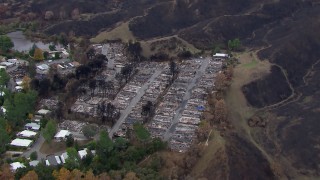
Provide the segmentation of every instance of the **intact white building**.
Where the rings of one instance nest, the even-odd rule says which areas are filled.
[[[21,86],[23,82],[22,80],[16,80],[16,84],[19,86]]]
[[[36,132],[27,130],[26,130],[19,132],[17,135],[21,137],[28,138],[30,138],[35,136],[38,134]]]
[[[27,139],[23,139],[17,138],[13,140],[10,144],[13,146],[24,147],[28,147],[32,144],[32,140]]]
[[[78,151],[78,154],[81,160],[82,159],[89,153],[87,153],[88,149],[86,147],[85,149]],[[96,152],[95,150],[91,150],[91,152],[94,156]]]
[[[213,55],[213,58],[216,59],[226,59],[230,57],[228,54],[221,53],[217,53]]]
[[[85,147],[85,149],[78,151],[78,154],[81,160],[82,159],[87,155],[87,150]]]
[[[59,165],[60,164],[62,163],[59,156],[55,156],[56,161]]]
[[[70,133],[68,130],[61,130],[53,137],[57,140],[65,140],[67,137],[68,135],[69,137]]]
[[[29,165],[34,167],[38,165],[39,163],[39,161],[35,160],[34,161],[30,161],[29,164]]]
[[[49,66],[46,64],[40,64],[42,65],[38,65],[37,68],[37,69],[41,71],[45,71],[49,70]]]
[[[37,113],[37,114],[42,115],[48,115],[46,114],[50,113],[50,110],[42,109],[40,109]]]
[[[19,162],[15,162],[10,164],[12,172],[13,171],[15,171],[19,168],[23,168],[27,167],[23,164]]]
[[[7,67],[7,68],[12,67],[16,64],[9,62],[1,62],[0,65]]]
[[[25,129],[29,130],[38,131],[40,130],[40,125],[36,123],[28,123],[25,125]]]
[[[18,92],[22,91],[23,89],[23,87],[21,86],[15,86],[15,91]]]
[[[63,152],[65,153],[61,153],[63,154],[60,156],[62,163],[66,163],[66,158],[67,160],[68,156],[67,152]]]

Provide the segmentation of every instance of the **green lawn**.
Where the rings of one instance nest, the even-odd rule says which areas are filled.
[[[258,63],[258,61],[254,59],[250,62],[245,64],[242,64],[242,67],[247,68],[252,68],[256,67],[256,66]]]

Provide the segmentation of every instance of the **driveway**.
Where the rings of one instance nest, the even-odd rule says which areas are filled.
[[[22,154],[22,156],[27,158],[31,156],[29,155],[33,152],[37,152],[38,158],[37,160],[45,159],[46,158],[46,154],[41,153],[40,150],[40,149],[42,145],[45,141],[45,140],[41,134],[41,132],[39,137],[36,141],[30,148],[31,149],[29,149]]]

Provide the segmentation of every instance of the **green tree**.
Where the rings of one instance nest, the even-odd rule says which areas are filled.
[[[52,174],[53,171],[55,167],[51,166],[47,166],[42,163],[39,163],[34,169],[38,175],[39,179],[54,180],[54,178]]]
[[[107,163],[108,163],[108,159],[110,158],[112,150],[113,150],[114,146],[113,142],[112,141],[109,137],[107,133],[108,132],[103,131],[100,133],[100,137],[97,143],[96,148],[96,152],[98,156],[100,161],[102,164]]]
[[[30,159],[33,160],[37,160],[38,156],[36,151],[32,152],[30,155]]]
[[[80,158],[79,158],[77,150],[75,148],[69,147],[71,148],[67,148],[67,151],[66,149],[68,156],[68,158],[66,160],[65,167],[68,169],[75,169],[79,168],[80,164]]]
[[[83,127],[82,131],[85,137],[89,138],[89,139],[95,136],[98,132],[98,128],[96,126],[92,125],[87,125]]]
[[[56,52],[54,58],[55,59],[60,59],[61,57],[60,58],[60,53],[58,52]]]
[[[45,140],[49,143],[50,143],[53,138],[55,134],[57,129],[57,125],[56,124],[53,120],[49,120],[45,128],[44,128],[42,133]]]
[[[56,46],[54,44],[50,44],[49,46],[49,50],[52,51],[56,51]]]
[[[240,48],[241,44],[240,40],[237,38],[233,40],[229,40],[228,42],[228,46],[229,50],[238,50]]]
[[[135,136],[136,134],[137,139],[144,142],[150,139],[150,134],[146,128],[141,124],[137,124],[139,123],[135,124],[134,124],[133,128],[134,130]]]
[[[216,45],[218,46],[214,46],[216,47],[213,49],[213,54],[220,53],[221,51],[220,46]]]
[[[5,98],[4,105],[7,111],[6,112],[6,116],[12,126],[14,127],[17,125],[22,123],[25,118],[26,118],[28,113],[32,113],[34,110],[37,98],[37,92],[33,90],[30,90],[25,93],[22,92],[14,94],[13,98],[9,96]]]
[[[35,49],[39,48],[35,45],[37,44],[33,44],[33,45],[29,51],[29,54],[32,58],[34,56],[35,50]]]
[[[0,154],[2,154],[6,149],[6,144],[10,142],[9,141],[10,138],[6,130],[6,121],[2,116],[0,119]]]
[[[10,77],[7,72],[3,69],[0,69],[0,86],[4,87],[5,86],[6,86],[10,79]]]
[[[114,143],[115,149],[121,151],[121,150],[125,150],[128,146],[128,141],[125,139],[121,137],[119,137],[115,139]]]
[[[34,60],[30,60],[29,62],[28,69],[28,73],[30,78],[34,78],[36,74],[36,66]]]
[[[43,53],[44,59],[48,59],[49,57],[49,52],[45,51]]]
[[[66,141],[66,146],[69,147],[73,146],[75,141],[72,135],[68,135],[70,136],[67,136]]]
[[[8,36],[4,35],[0,35],[0,50],[3,52],[8,52],[13,46],[14,48],[14,45],[10,38]]]

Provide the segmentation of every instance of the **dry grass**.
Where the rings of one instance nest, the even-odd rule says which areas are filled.
[[[104,41],[105,40],[113,40],[120,39],[124,42],[128,42],[130,40],[136,40],[136,39],[132,33],[129,29],[129,25],[128,27],[129,22],[123,22],[125,23],[121,23],[120,25],[113,29],[108,31],[104,31],[100,33],[95,37],[89,40],[94,43],[100,43]]]
[[[100,43],[106,40],[115,40],[120,39],[124,42],[128,42],[129,40],[133,40],[133,41],[137,40],[135,36],[133,34],[129,29],[129,20],[128,22],[124,22],[118,25],[118,26],[111,30],[107,30],[99,33],[96,37],[90,39],[91,42],[96,43]],[[200,50],[196,48],[191,44],[186,41],[175,35],[176,36],[170,36],[152,39],[148,40],[144,40],[140,41],[143,51],[142,50],[142,55],[146,57],[150,57],[151,55],[156,53],[155,51],[151,51],[150,47],[151,43],[162,40],[167,40],[174,37],[181,41],[182,45],[181,46],[185,47],[186,50],[188,50],[193,53],[197,53],[201,51]],[[167,51],[169,52],[164,52],[172,56],[176,56],[176,53]]]
[[[254,53],[247,52],[240,54],[235,55],[239,60],[241,64],[235,67],[234,70],[233,80],[231,85],[226,94],[226,101],[229,112],[229,118],[233,125],[237,127],[242,127],[248,128],[246,120],[252,116],[255,113],[256,109],[248,106],[246,99],[243,93],[241,88],[245,85],[268,74],[270,71],[271,64],[267,61],[253,60],[251,59],[257,59]]]
[[[51,143],[50,144],[46,142],[43,143],[40,149],[40,152],[44,154],[52,154],[63,151],[67,149],[66,144],[65,142],[59,142],[51,141]],[[82,146],[88,143],[89,142],[91,141],[88,140],[84,140],[86,141],[77,141],[79,146]]]
[[[43,143],[40,149],[40,152],[44,154],[51,154],[66,150],[66,147],[65,142],[59,142],[51,141],[51,143],[50,144],[46,142]]]
[[[202,157],[198,160],[191,173],[192,177],[198,178],[203,177],[205,172],[207,168],[211,168],[208,166],[217,158],[216,155],[218,155],[217,151],[220,149],[224,149],[225,144],[225,140],[221,137],[219,132],[214,130],[213,130],[209,141],[208,144],[208,146],[204,146],[204,151]]]
[[[177,171],[178,167],[181,167],[182,165],[183,159],[185,155],[185,153],[181,153],[168,151],[162,151],[164,152],[159,152],[159,156],[164,160],[164,163],[161,168],[160,173],[163,177],[170,177],[173,173],[174,175],[176,170]]]
[[[180,48],[185,47],[186,50],[188,50],[193,53],[197,53],[201,51],[200,50],[194,47],[194,46],[183,39],[182,39],[176,35],[172,36],[170,36],[158,38],[153,39],[149,40],[141,41],[141,45],[143,49],[142,55],[146,57],[150,57],[151,55],[156,53],[156,51],[151,51],[151,49],[150,48],[152,43],[159,41],[168,40],[171,38],[176,38],[180,41],[182,42],[180,46],[182,47],[177,47],[177,49]],[[176,56],[177,54],[177,52],[175,51],[169,52],[171,51],[165,51],[163,52],[167,54],[170,56]]]

